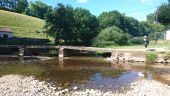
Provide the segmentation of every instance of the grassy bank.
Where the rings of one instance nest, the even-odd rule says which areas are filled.
[[[164,41],[163,40],[159,41],[156,45],[153,41],[151,43],[150,41],[150,45],[149,43],[148,48],[165,48],[170,50],[170,42],[168,41]],[[109,48],[122,49],[145,49],[144,45],[140,44],[142,45],[134,45],[120,46],[109,46]]]
[[[25,15],[12,12],[4,11],[5,10],[0,10],[0,27],[7,27],[12,29],[14,33],[13,32],[14,36],[22,37],[35,38],[47,38],[45,33],[43,33],[43,27],[45,23],[45,21],[37,18]],[[51,36],[50,39],[52,39]]]

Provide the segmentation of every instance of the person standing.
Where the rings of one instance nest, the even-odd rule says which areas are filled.
[[[145,35],[143,41],[144,39],[144,45],[146,49],[149,43],[148,37]]]

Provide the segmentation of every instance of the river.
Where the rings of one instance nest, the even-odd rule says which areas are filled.
[[[52,84],[53,85],[59,89],[78,87],[80,89],[97,89],[105,91],[121,91],[120,89],[128,88],[128,85],[133,82],[141,78],[145,78],[149,80],[153,79],[158,80],[156,77],[158,76],[153,73],[155,73],[155,69],[153,67],[143,63],[123,62],[114,62],[106,61],[105,58],[100,57],[80,56],[77,56],[73,57],[66,57],[62,59],[56,58],[46,60],[42,60],[35,58],[27,57],[23,58],[15,57],[1,57],[0,60],[0,76],[11,74],[17,74],[27,76],[33,76],[37,79],[41,81],[45,81]]]

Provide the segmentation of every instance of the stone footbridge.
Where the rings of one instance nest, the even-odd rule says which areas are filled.
[[[33,48],[33,49],[37,48],[35,49],[55,49],[59,51],[58,54],[58,55],[60,58],[71,55],[78,53],[81,53],[81,51],[90,51],[99,52],[110,53],[111,60],[115,60],[132,61],[137,61],[141,62],[145,61],[145,54],[150,51],[154,52],[154,53],[158,54],[158,58],[160,54],[160,53],[165,52],[165,50],[155,49],[147,49],[149,50],[143,49],[120,49],[104,48],[91,47],[77,46],[38,46],[34,45],[36,46],[30,45],[0,45],[0,48],[18,48],[19,50],[19,54],[17,55],[22,56],[24,56],[24,50],[27,49]]]

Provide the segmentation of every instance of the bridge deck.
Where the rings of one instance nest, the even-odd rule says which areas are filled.
[[[107,52],[116,52],[114,51],[119,52],[144,52],[147,50],[145,49],[119,49],[105,48],[90,47],[80,46],[47,46],[33,45],[0,45],[0,48],[42,48],[53,49],[57,49],[61,48],[66,49],[76,50],[91,51]],[[163,52],[168,50],[162,50],[158,49],[160,50],[156,49],[153,48],[148,50],[148,51]]]

